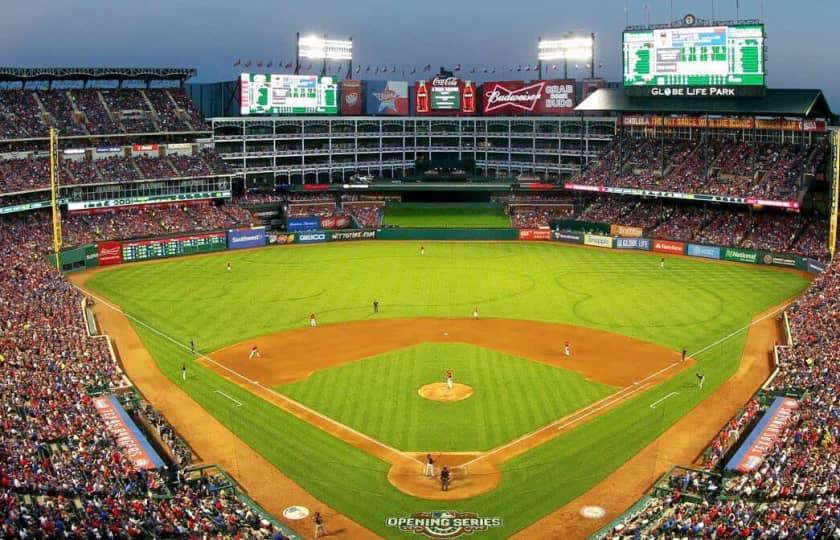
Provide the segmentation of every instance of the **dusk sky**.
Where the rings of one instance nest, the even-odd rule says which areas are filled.
[[[401,69],[430,64],[434,67],[462,65],[465,78],[472,67],[496,66],[496,79],[519,79],[528,76],[507,71],[510,66],[536,64],[536,38],[558,36],[568,31],[595,32],[597,41],[597,63],[604,65],[596,75],[618,81],[621,70],[620,37],[628,16],[631,25],[647,23],[648,15],[651,22],[667,22],[672,4],[675,19],[689,12],[701,18],[728,19],[736,18],[736,0],[597,0],[566,2],[555,0],[425,0],[421,2],[406,0],[238,0],[13,0],[4,3],[0,26],[0,65],[20,67],[67,66],[182,66],[198,68],[198,81],[234,80],[241,68],[232,67],[235,59],[290,62],[294,54],[294,35],[296,31],[353,37],[355,64],[396,66],[399,72],[386,78],[401,78]],[[739,0],[741,18],[763,18],[766,25],[768,86],[776,88],[818,88],[824,91],[834,112],[840,110],[840,63],[838,59],[840,0]],[[357,78],[376,78],[370,72]],[[582,66],[577,76],[588,75]]]

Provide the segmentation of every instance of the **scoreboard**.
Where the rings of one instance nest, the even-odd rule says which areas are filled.
[[[242,73],[240,79],[240,111],[242,115],[322,114],[333,115],[338,114],[338,83],[331,77],[321,77],[314,75],[255,74]]]
[[[225,232],[218,232],[157,239],[121,242],[122,262],[131,262],[187,254],[200,253],[227,249],[227,236]]]
[[[665,28],[625,31],[623,35],[623,79],[625,87],[763,87],[765,83],[764,28],[762,24],[741,24],[695,27]]]

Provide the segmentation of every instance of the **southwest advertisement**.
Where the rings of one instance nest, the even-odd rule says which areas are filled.
[[[266,236],[265,227],[255,227],[253,228],[245,228],[230,230],[228,232],[228,249],[239,249],[256,247],[260,247],[266,245]]]

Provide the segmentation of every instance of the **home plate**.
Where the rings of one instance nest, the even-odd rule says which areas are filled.
[[[444,332],[443,334],[444,336],[448,336],[449,335],[448,332]]]

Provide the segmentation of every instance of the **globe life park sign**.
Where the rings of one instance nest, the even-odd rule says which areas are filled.
[[[760,98],[766,95],[766,86],[713,86],[632,86],[626,87],[627,96],[636,97],[689,98]]]

